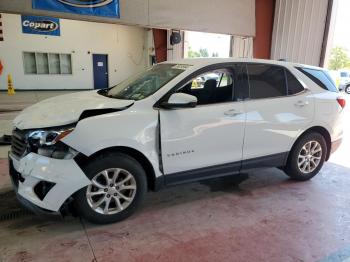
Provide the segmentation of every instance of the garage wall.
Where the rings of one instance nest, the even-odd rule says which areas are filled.
[[[254,58],[267,59],[271,58],[271,45],[273,28],[274,18],[275,4],[276,0],[256,0],[256,7],[255,11],[256,17],[256,34],[253,40],[254,44],[254,48],[253,52]]]
[[[319,66],[326,20],[327,14],[328,0],[276,0],[275,15],[273,30],[271,54],[271,59],[280,59],[282,58],[292,62],[302,63]]]
[[[88,16],[79,15],[67,13],[59,13],[32,9],[31,0],[0,0],[0,12],[43,15],[43,14],[57,17],[104,22],[137,25],[153,28],[176,29],[217,33],[247,36],[255,36],[255,0],[222,0],[214,2],[211,0],[191,0],[193,1],[183,0],[120,0],[120,19]]]
[[[172,29],[180,29],[184,30],[206,32],[228,34],[246,36],[255,36],[255,0],[221,0],[214,3],[212,0],[194,0],[190,1],[186,0],[161,0],[149,0],[149,25],[153,27],[160,27]]]
[[[0,90],[7,89],[7,74],[12,74],[14,83],[16,89],[93,89],[93,79],[92,56],[93,53],[109,55],[109,82],[110,86],[118,83],[131,75],[145,68],[147,64],[147,48],[145,48],[147,40],[145,29],[137,27],[108,24],[85,22],[71,20],[61,19],[61,37],[50,36],[23,34],[21,26],[21,19],[20,15],[8,14],[2,14],[4,37],[4,42],[0,42],[0,58],[4,67],[4,71],[0,78]],[[72,57],[72,75],[25,75],[23,64],[23,51],[49,52],[56,53],[70,53]]]
[[[231,47],[230,56],[236,58],[253,58],[253,46],[254,46],[252,37],[245,37],[235,36],[231,36]]]
[[[180,32],[181,36],[181,42],[177,44],[173,45],[170,44],[170,37],[172,33],[172,31],[171,30],[167,30],[167,60],[169,61],[183,59],[184,57],[184,39],[185,35],[183,31]]]

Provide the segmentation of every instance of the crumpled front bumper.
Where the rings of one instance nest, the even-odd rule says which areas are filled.
[[[56,159],[50,158],[33,153],[30,153],[21,159],[17,159],[10,154],[9,157],[9,168],[11,179],[19,201],[27,208],[38,214],[59,214],[61,206],[64,204],[67,199],[80,189],[92,183],[73,159]],[[38,194],[37,187],[44,183],[51,185],[48,191],[47,189],[44,194]]]

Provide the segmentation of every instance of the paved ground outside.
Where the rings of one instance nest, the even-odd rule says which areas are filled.
[[[318,176],[308,182],[293,182],[278,169],[266,169],[249,173],[249,178],[238,186],[234,177],[189,184],[170,188],[148,194],[143,206],[135,215],[123,222],[104,226],[93,225],[77,218],[68,217],[63,220],[47,220],[21,211],[11,191],[7,171],[7,159],[0,160],[0,261],[270,261],[322,261],[350,261],[350,151],[350,123],[346,120],[345,138],[341,147],[325,165]],[[349,119],[350,103],[347,104],[347,114]]]

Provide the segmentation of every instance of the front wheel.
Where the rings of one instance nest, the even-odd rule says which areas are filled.
[[[322,167],[326,157],[327,151],[326,141],[322,135],[318,133],[308,133],[302,137],[297,141],[289,155],[287,164],[285,170],[286,174],[293,179],[301,181],[309,180],[313,177],[319,172]]]
[[[346,85],[345,92],[348,94],[350,94],[350,85],[348,85],[347,87]]]
[[[103,224],[121,221],[131,215],[142,201],[147,190],[147,182],[146,175],[141,165],[134,159],[127,155],[118,153],[103,155],[90,162],[84,169],[87,176],[91,181],[91,184],[78,191],[75,195],[75,206],[82,217],[93,223]]]

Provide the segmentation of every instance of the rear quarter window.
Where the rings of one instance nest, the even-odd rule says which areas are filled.
[[[326,90],[333,92],[338,92],[338,90],[335,85],[329,74],[326,71],[322,70],[307,68],[302,67],[298,67],[296,68],[300,71],[315,83],[320,87]]]

